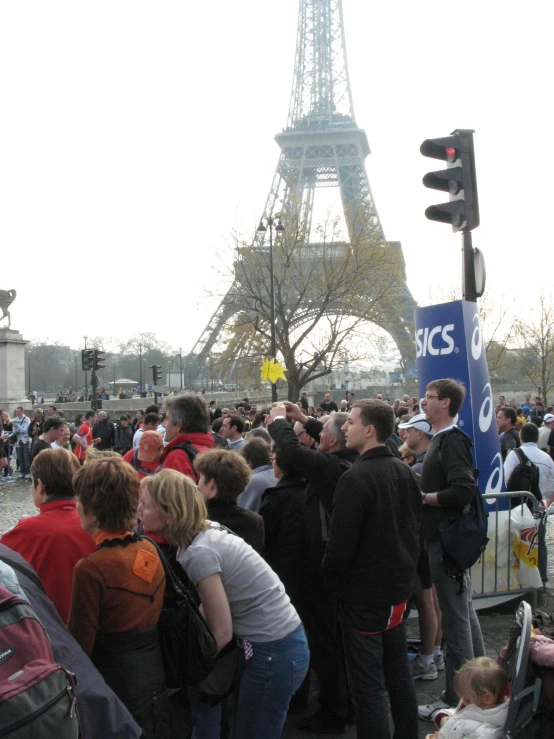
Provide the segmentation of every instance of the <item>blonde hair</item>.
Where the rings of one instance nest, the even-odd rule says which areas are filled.
[[[196,485],[190,478],[175,470],[165,469],[158,473],[143,479],[141,485],[150,495],[154,503],[160,510],[166,518],[168,522],[165,534],[169,541],[181,547],[187,547],[198,533],[208,529],[207,510],[203,499]]]
[[[121,458],[121,455],[115,452],[108,450],[99,450],[92,446],[86,449],[85,456],[85,463],[88,463],[92,461],[96,461],[108,458]]]
[[[486,657],[478,657],[466,662],[454,676],[454,689],[459,698],[471,698],[476,705],[480,705],[483,694],[487,692],[492,694],[495,698],[494,705],[499,705],[505,701],[508,684],[507,676],[503,668],[495,661]]]

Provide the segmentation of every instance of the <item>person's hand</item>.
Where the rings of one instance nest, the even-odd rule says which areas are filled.
[[[287,418],[287,411],[284,403],[275,403],[271,409],[269,416],[270,417],[266,417],[269,424],[278,418]]]
[[[102,440],[99,436],[98,438],[93,439],[93,445],[99,444]]]
[[[283,401],[282,405],[286,408],[286,417],[292,420],[300,422],[304,425],[308,422],[308,418],[300,408],[294,403],[287,401]]]

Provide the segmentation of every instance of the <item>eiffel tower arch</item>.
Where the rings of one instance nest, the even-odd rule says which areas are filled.
[[[264,217],[280,215],[285,223],[294,216],[298,238],[304,239],[307,267],[318,249],[318,243],[308,243],[312,225],[315,188],[333,187],[338,189],[351,248],[361,241],[380,244],[376,266],[383,283],[390,285],[390,298],[370,320],[389,333],[396,343],[405,368],[412,366],[415,357],[414,340],[414,311],[416,304],[407,285],[404,258],[400,242],[388,242],[385,237],[371,191],[365,164],[370,149],[366,133],[356,122],[348,73],[341,0],[300,0],[295,64],[291,97],[286,127],[274,137],[281,150],[275,173],[263,213]],[[234,270],[234,282],[187,357],[188,377],[192,383],[201,376],[208,357],[224,328],[239,310],[246,264],[267,251],[267,235],[257,233],[251,246],[244,248]],[[358,299],[326,305],[326,311],[359,315],[373,298],[374,287],[368,286],[367,290],[359,289]],[[301,307],[307,315],[318,308],[307,294]],[[245,300],[243,311],[255,320],[256,306],[249,306]],[[348,244],[337,243],[336,258],[340,258]],[[333,253],[327,244],[327,254]]]

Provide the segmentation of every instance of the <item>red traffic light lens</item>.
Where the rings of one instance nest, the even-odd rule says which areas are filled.
[[[457,152],[456,148],[452,147],[446,147],[445,150],[448,162],[453,162],[456,160],[457,156]]]

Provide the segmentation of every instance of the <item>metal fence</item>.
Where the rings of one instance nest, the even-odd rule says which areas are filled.
[[[477,583],[472,578],[472,599],[479,599],[497,596],[513,596],[529,594],[532,606],[536,608],[537,592],[537,587],[523,586],[515,589],[511,587],[513,575],[517,576],[520,565],[513,555],[513,527],[510,513],[515,509],[528,507],[536,521],[546,514],[533,494],[527,491],[486,494],[482,496],[485,501],[495,501],[495,506],[489,513],[496,513],[496,528],[493,536],[489,541],[486,549],[481,558],[480,575]],[[499,566],[499,545],[500,531],[498,523],[500,514],[507,513],[507,540],[508,544],[507,561],[507,572],[499,578],[499,570],[504,568]],[[484,563],[486,554],[494,551],[494,586],[492,590],[485,590],[485,568]],[[521,503],[511,510],[505,511],[500,510],[500,500],[519,498]],[[470,575],[474,576],[474,570],[479,568],[475,566]],[[502,584],[507,580],[507,587]],[[474,592],[479,589],[482,592]]]

